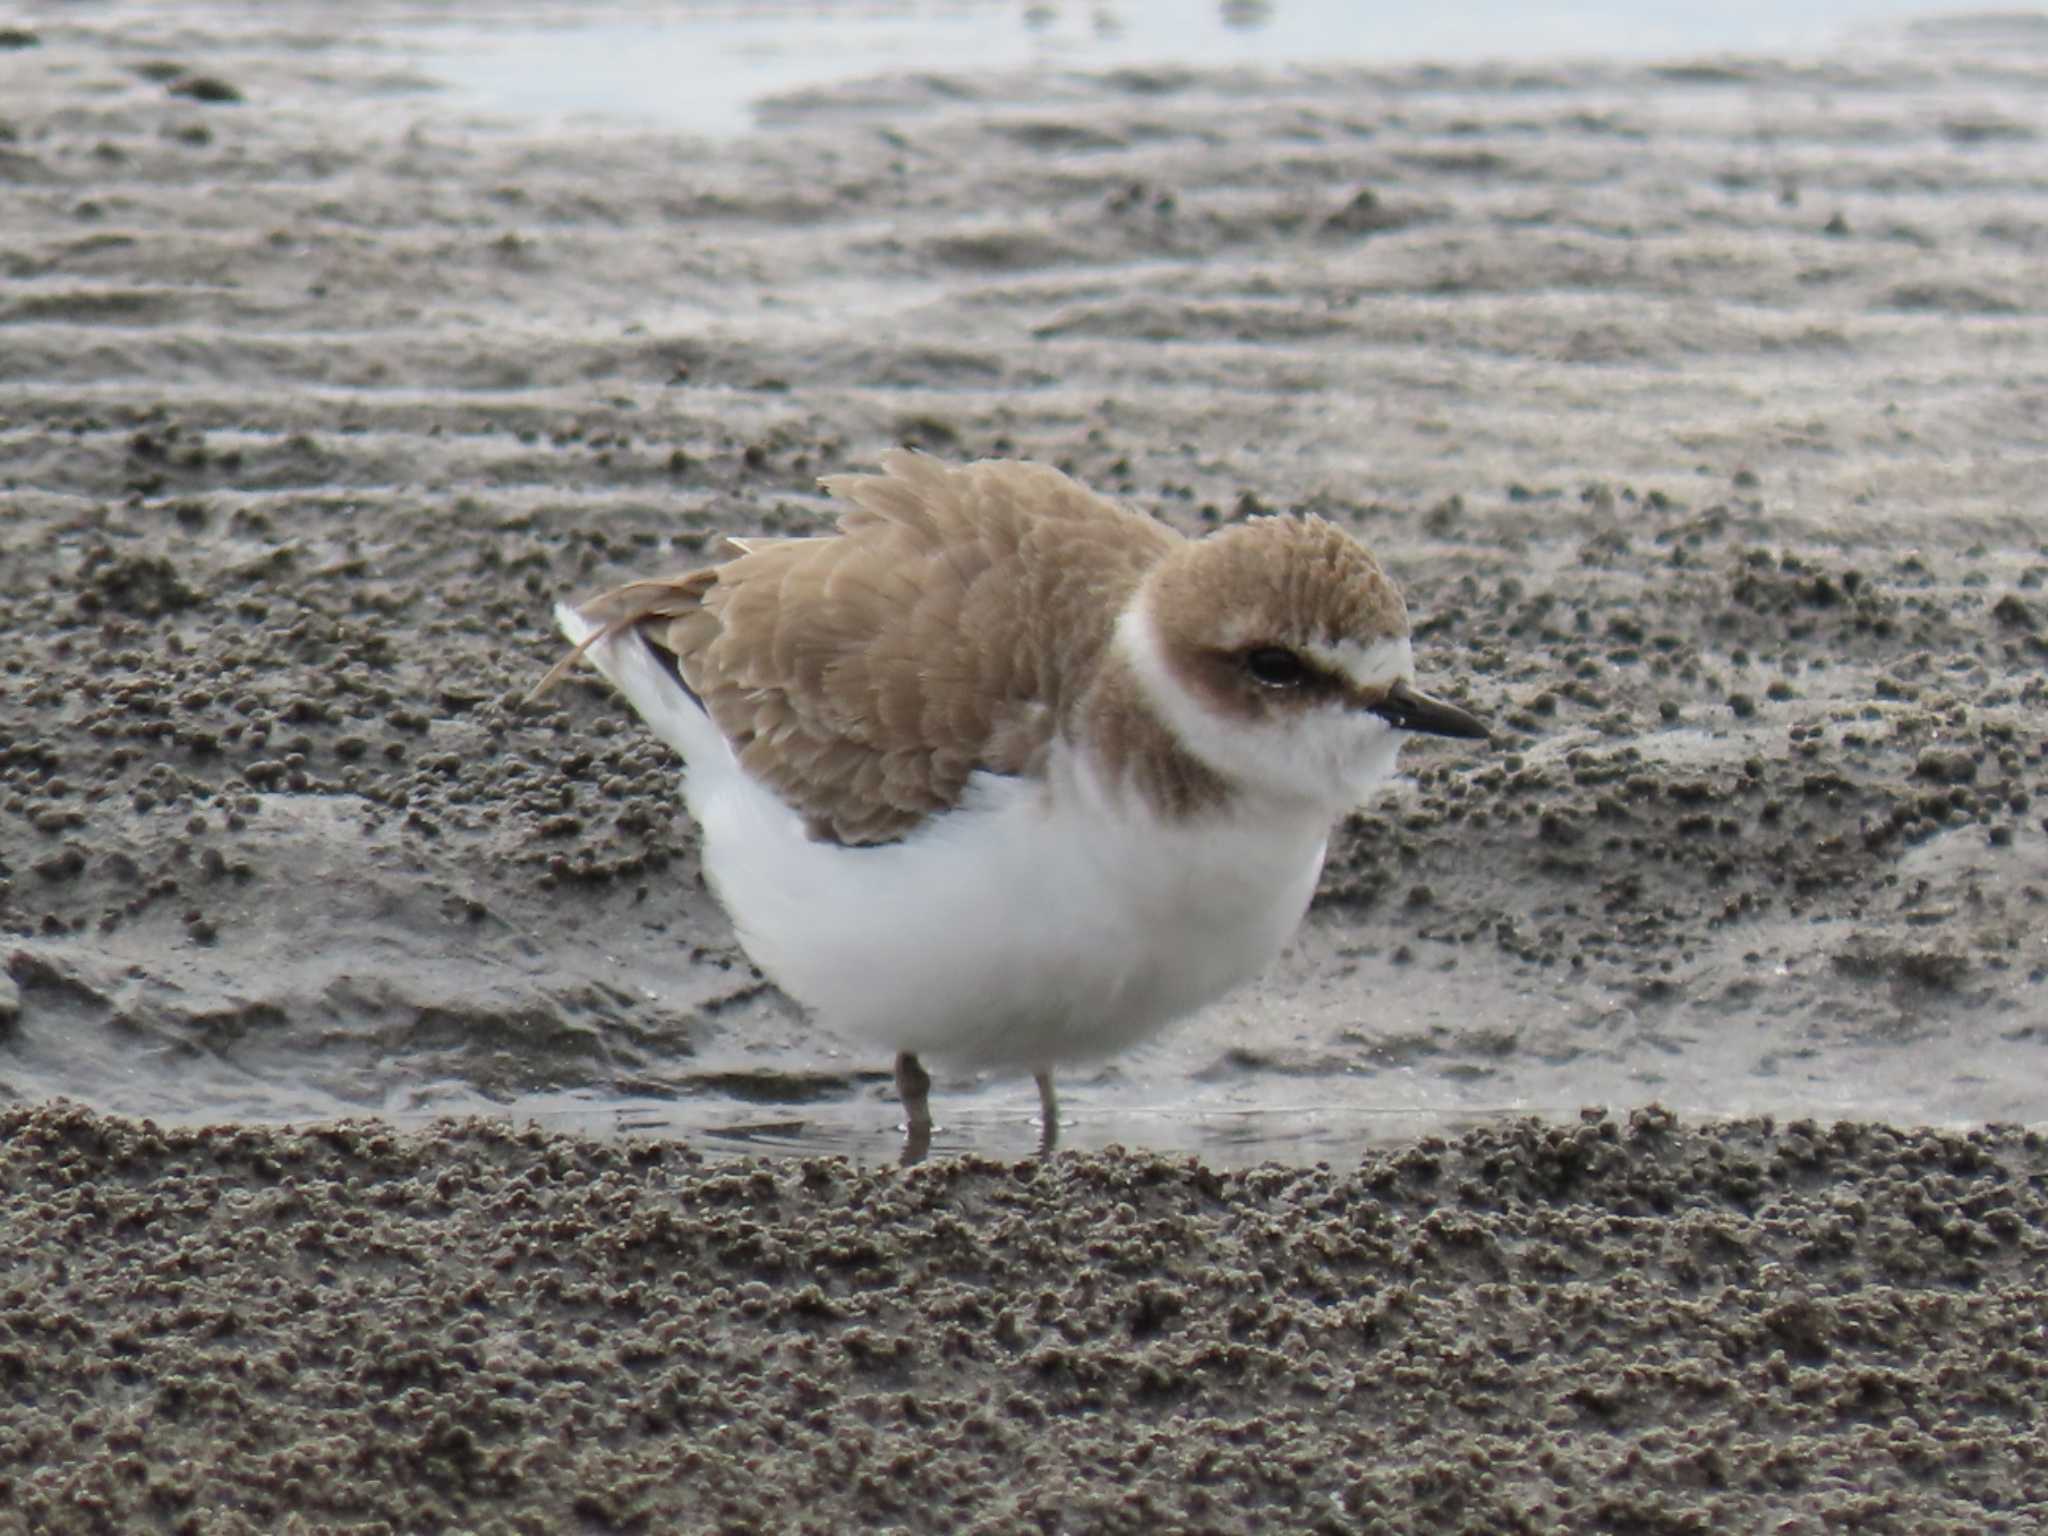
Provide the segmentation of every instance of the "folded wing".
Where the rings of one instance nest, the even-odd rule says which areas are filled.
[[[732,540],[738,558],[687,575],[627,583],[581,607],[598,629],[542,681],[545,688],[589,645],[631,629],[655,649],[732,745],[743,767],[803,815],[813,837],[854,845],[894,842],[960,801],[974,772],[1033,773],[1092,678],[1118,613],[1148,568],[1180,539],[1170,528],[1100,498],[1049,466],[992,461],[958,467],[902,450],[883,456],[883,473],[831,476],[823,485],[848,505],[836,537]]]

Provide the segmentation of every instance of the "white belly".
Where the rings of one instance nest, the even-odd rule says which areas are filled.
[[[1057,799],[1039,782],[977,775],[966,803],[900,844],[855,850],[812,841],[782,802],[742,775],[692,772],[690,799],[704,830],[704,865],[757,964],[830,1027],[887,1046],[964,1064],[1038,1068],[1117,1052],[1256,974],[1277,955],[1304,913],[1320,870],[1327,827],[1311,817],[1169,825],[1064,780]]]

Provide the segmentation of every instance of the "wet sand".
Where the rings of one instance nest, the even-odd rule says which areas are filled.
[[[0,960],[5,1144],[0,1529],[305,1528],[556,1528],[2024,1530],[2041,1523],[2041,1154],[2026,1134],[1968,1127],[2048,1120],[2048,684],[2041,130],[2048,24],[1934,28],[1892,57],[1614,67],[901,79],[786,99],[770,134],[714,146],[630,126],[527,125],[458,114],[374,28],[343,34],[325,6],[162,16],[112,5],[0,39]],[[1134,1058],[1062,1083],[1082,1155],[1026,1164],[1030,1086],[940,1079],[941,1162],[911,1174],[812,1157],[699,1160],[746,1137],[883,1154],[893,1131],[884,1068],[824,1041],[753,973],[702,885],[666,756],[594,681],[519,706],[555,652],[549,602],[699,552],[722,530],[822,527],[814,479],[905,440],[945,454],[1043,457],[1192,530],[1265,508],[1312,507],[1368,539],[1410,593],[1424,677],[1499,723],[1494,747],[1411,750],[1408,781],[1343,827],[1303,940],[1270,979]],[[443,1109],[669,1126],[676,1139],[615,1142],[428,1120]],[[391,1123],[327,1132],[255,1123],[371,1113]],[[1886,1128],[1707,1123],[1758,1110]],[[1488,1122],[1453,1143],[1402,1128],[1458,1115]]]
[[[969,1155],[898,1173],[824,1158],[708,1162],[677,1143],[563,1138],[501,1127],[160,1130],[60,1107],[0,1115],[1,1529],[28,1531],[1083,1531],[2021,1533],[2048,1523],[2042,1275],[2048,1262],[2048,1152],[2035,1134],[1746,1123],[1693,1131],[1656,1111],[1566,1125],[1521,1123],[1369,1156],[1356,1168],[1270,1166],[1231,1173],[1135,1151],[1006,1163]]]

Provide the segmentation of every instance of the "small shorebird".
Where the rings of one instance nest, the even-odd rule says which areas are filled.
[[[534,690],[543,691],[582,657],[593,663],[683,760],[683,796],[702,833],[702,865],[751,956],[776,983],[836,1029],[893,1049],[911,1160],[925,1155],[931,1130],[925,1057],[1035,1073],[1046,1150],[1057,1142],[1055,1064],[1113,1055],[1254,975],[1277,955],[1309,905],[1332,824],[1391,773],[1405,734],[1483,738],[1480,720],[1417,689],[1404,601],[1367,549],[1317,516],[1260,516],[1193,541],[1041,464],[989,461],[958,467],[899,450],[882,457],[882,473],[834,475],[821,484],[847,505],[836,536],[734,539],[726,564],[624,585],[556,615],[574,648]]]

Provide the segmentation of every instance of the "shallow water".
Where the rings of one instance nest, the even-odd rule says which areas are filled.
[[[1838,0],[1800,7],[1755,3],[1653,8],[1610,3],[1564,5],[1525,0],[1381,11],[1346,0],[1103,0],[1083,5],[987,0],[899,0],[889,3],[783,5],[744,1],[657,6],[477,7],[493,16],[487,30],[469,23],[410,36],[419,67],[466,106],[536,118],[639,119],[716,137],[776,119],[776,96],[876,75],[999,69],[1072,70],[1508,63],[1531,68],[1571,62],[1725,55],[1827,55],[1845,48],[1898,48],[1905,42],[1901,22],[1942,12],[1912,0]]]

